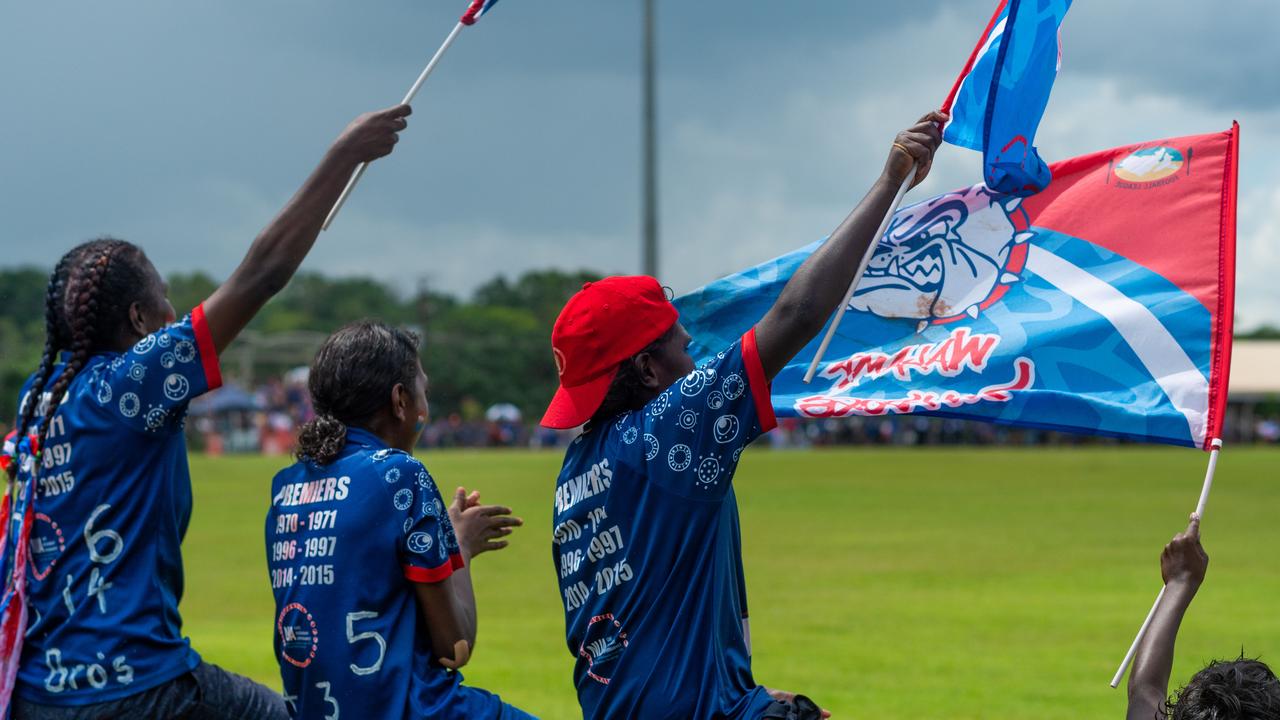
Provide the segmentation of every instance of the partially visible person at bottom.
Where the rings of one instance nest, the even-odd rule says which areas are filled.
[[[1209,559],[1200,542],[1198,517],[1193,515],[1187,529],[1175,536],[1162,552],[1160,566],[1166,588],[1164,596],[1139,647],[1129,681],[1127,720],[1280,720],[1280,681],[1265,663],[1242,656],[1234,660],[1211,661],[1170,699],[1168,692],[1176,636],[1182,619],[1204,579]]]
[[[561,384],[541,423],[550,428],[586,427],[568,448],[555,490],[552,554],[564,604],[567,648],[576,659],[573,678],[586,720],[610,718],[751,719],[809,720],[827,715],[806,698],[757,685],[753,676],[738,511],[732,480],[745,446],[776,425],[768,384],[823,327],[842,299],[896,192],[914,164],[919,166],[917,182],[927,176],[945,116],[932,112],[897,136],[880,177],[856,209],[797,270],[756,327],[697,369],[687,350],[690,339],[658,281],[650,277],[613,277],[589,284],[569,300],[553,328],[552,344]]]
[[[275,650],[291,715],[301,718],[516,720],[532,717],[486,691],[463,685],[460,669],[475,650],[478,614],[468,565],[477,554],[506,547],[511,529],[523,523],[505,507],[479,504],[479,494],[459,487],[447,509],[431,475],[411,453],[426,424],[428,381],[419,360],[417,335],[368,320],[339,329],[323,343],[310,369],[309,386],[317,417],[301,429],[297,462],[275,476],[265,531],[270,580],[276,601]]]
[[[274,294],[285,286],[313,245],[323,220],[357,165],[390,154],[407,122],[408,105],[357,117],[335,141],[308,180],[251,245],[239,267],[205,300],[180,321],[167,297],[168,287],[140,247],[109,237],[80,244],[63,255],[51,275],[45,296],[46,342],[40,364],[20,392],[15,431],[0,457],[18,501],[32,501],[26,637],[0,637],[0,658],[21,650],[14,697],[0,698],[18,719],[93,720],[100,718],[286,718],[282,697],[261,685],[203,662],[183,633],[179,605],[184,587],[181,547],[194,504],[183,429],[190,401],[221,384],[218,356]]]

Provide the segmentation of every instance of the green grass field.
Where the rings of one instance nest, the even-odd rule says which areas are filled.
[[[1125,697],[1107,684],[1160,585],[1157,555],[1196,503],[1207,455],[1192,450],[1152,448],[1077,449],[867,449],[797,452],[753,450],[744,457],[737,479],[752,620],[755,676],[760,683],[808,693],[840,718],[1122,718]],[[564,645],[562,613],[549,551],[551,493],[561,457],[557,452],[446,452],[424,457],[446,495],[457,483],[481,489],[487,501],[510,503],[527,521],[509,550],[479,557],[474,571],[481,619],[478,652],[465,673],[469,680],[547,719],[579,717],[571,682],[572,659]],[[280,687],[270,642],[273,608],[265,567],[262,524],[279,458],[192,459],[196,498],[193,522],[184,547],[188,586],[182,607],[187,631],[204,658]],[[1211,570],[1180,634],[1173,682],[1187,678],[1207,659],[1245,652],[1277,663],[1280,654],[1280,452],[1243,449],[1224,452],[1203,530]]]

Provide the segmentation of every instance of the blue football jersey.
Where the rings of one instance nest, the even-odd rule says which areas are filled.
[[[751,676],[738,512],[731,481],[742,451],[750,442],[776,425],[752,330],[738,342],[640,408],[578,437],[570,446],[556,486],[552,551],[566,615],[566,645],[576,660],[574,680],[585,718],[757,718],[772,700]]]
[[[200,306],[188,318],[143,338],[126,353],[95,353],[72,381],[50,425],[35,486],[34,523],[31,531],[28,597],[29,621],[15,691],[33,702],[52,705],[81,705],[115,700],[153,688],[194,668],[201,660],[182,633],[178,607],[184,586],[180,547],[191,514],[192,496],[183,429],[188,402],[221,383],[216,353]],[[47,407],[50,396],[37,397],[29,379],[20,399]],[[57,365],[53,377],[60,375],[65,366]]]
[[[275,648],[290,712],[301,719],[351,717],[388,720],[404,718],[498,718],[503,708],[496,695],[461,685],[462,674],[444,668],[432,655],[428,630],[411,583],[441,582],[464,565],[444,501],[427,469],[409,454],[389,447],[369,431],[350,427],[341,455],[325,466],[301,461],[277,473],[272,485],[273,497],[265,528],[269,572],[276,603]]]

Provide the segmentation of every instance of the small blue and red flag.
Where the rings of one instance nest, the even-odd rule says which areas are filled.
[[[488,12],[493,6],[497,4],[498,0],[473,0],[470,6],[460,19],[461,23],[469,26],[474,24],[477,20]]]
[[[1060,67],[1059,28],[1072,0],[1001,0],[941,109],[952,115],[943,132],[944,141],[984,153],[984,179],[990,190],[1025,197],[1045,189],[1052,176],[1034,147],[1034,137]]]

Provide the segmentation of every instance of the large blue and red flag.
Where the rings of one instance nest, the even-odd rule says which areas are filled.
[[[941,108],[952,115],[943,132],[944,141],[984,153],[984,176],[987,187],[1006,194],[1028,196],[1045,188],[1051,180],[1050,171],[1034,147],[1034,139],[1060,65],[1059,28],[1072,0],[1001,0],[997,8]]]
[[[1131,145],[1055,163],[1053,181],[1042,193],[1026,198],[995,192],[980,184],[933,198],[898,211],[878,245],[812,385],[801,381],[818,343],[812,343],[773,380],[772,399],[777,415],[822,418],[920,413],[1199,447],[1220,436],[1227,386],[1233,315],[1238,126],[1228,131]],[[703,359],[732,343],[763,316],[793,273],[821,241],[677,298],[682,321],[695,339],[691,352]]]

